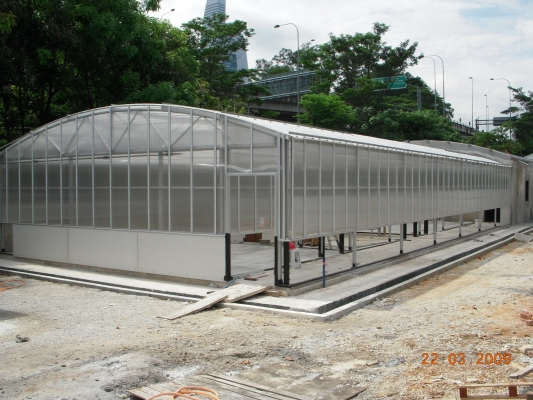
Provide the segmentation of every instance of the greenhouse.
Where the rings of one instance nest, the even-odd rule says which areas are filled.
[[[320,129],[276,121],[173,105],[132,104],[100,108],[68,116],[35,130],[4,148],[0,154],[2,244],[5,250],[11,242],[14,256],[62,263],[200,280],[220,281],[231,278],[230,237],[252,233],[269,233],[275,238],[276,272],[281,271],[283,243],[335,234],[350,234],[359,230],[397,225],[508,207],[510,203],[511,168],[488,159],[405,143]]]

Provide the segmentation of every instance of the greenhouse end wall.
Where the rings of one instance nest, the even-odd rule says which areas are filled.
[[[223,280],[225,263],[223,255],[225,250],[225,238],[217,236],[187,235],[150,232],[91,229],[70,227],[25,225],[14,224],[13,229],[14,257],[43,260],[64,264],[70,264],[103,268],[153,275],[163,275],[190,279],[219,282]]]

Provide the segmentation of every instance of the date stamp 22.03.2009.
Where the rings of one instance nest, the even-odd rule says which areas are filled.
[[[467,357],[466,353],[459,352],[461,353],[450,353],[446,354],[432,353],[422,353],[422,365],[432,366],[433,365],[446,365],[446,364],[454,366],[459,365],[509,365],[512,361],[512,355],[509,353],[481,353],[481,352],[472,354],[472,357]]]

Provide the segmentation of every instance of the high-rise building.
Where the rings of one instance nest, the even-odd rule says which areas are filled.
[[[226,70],[234,72],[243,69],[248,69],[247,55],[246,51],[242,50],[238,50],[230,55],[230,59],[225,64]],[[214,15],[219,13],[226,14],[226,0],[207,0],[204,14],[204,18],[210,17]]]
[[[204,16],[204,18],[213,16],[214,15],[219,13],[224,14],[226,13],[226,0],[207,0]]]

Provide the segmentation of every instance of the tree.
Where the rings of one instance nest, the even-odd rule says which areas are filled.
[[[491,149],[516,155],[522,155],[525,149],[522,144],[509,138],[509,136],[504,128],[497,128],[489,132],[481,131],[476,132],[474,136],[468,139],[467,143]]]
[[[306,109],[305,113],[300,116],[300,121],[304,124],[335,130],[347,131],[351,130],[356,118],[353,108],[349,106],[337,95],[315,94],[304,95],[301,101],[302,106]]]
[[[504,111],[504,113],[513,113],[522,112],[517,116],[513,116],[513,119],[509,122],[505,124],[505,132],[511,131],[516,141],[520,143],[523,147],[522,155],[527,155],[533,153],[533,92],[525,93],[522,88],[517,89],[511,88],[514,94],[514,101],[518,103],[520,107],[513,107],[512,109]]]
[[[331,34],[329,42],[311,48],[301,54],[301,62],[307,68],[318,72],[320,83],[315,88],[318,92],[342,94],[346,90],[355,88],[357,84],[357,79],[363,77],[369,78],[388,77],[402,74],[410,66],[416,65],[421,56],[416,56],[417,43],[410,44],[409,40],[405,40],[396,47],[389,46],[382,40],[383,36],[389,29],[387,25],[375,22],[373,32],[336,36]]]

